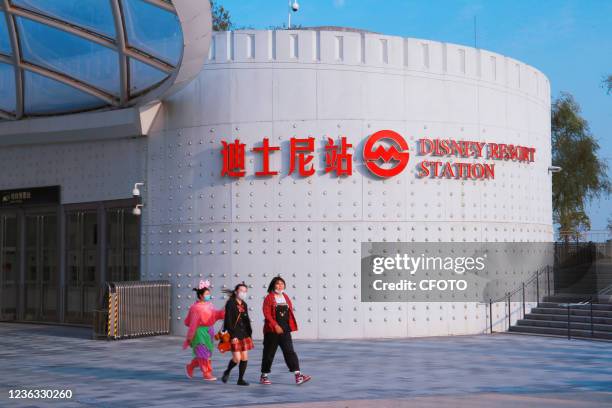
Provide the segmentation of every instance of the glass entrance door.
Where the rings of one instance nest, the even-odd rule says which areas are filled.
[[[66,220],[66,249],[67,253],[66,298],[65,321],[72,323],[91,323],[98,296],[100,275],[98,265],[98,217],[95,209],[94,210],[80,211],[68,212]]]
[[[114,208],[107,210],[106,215],[107,225],[106,229],[107,265],[107,280],[115,282],[120,281],[140,280],[140,255],[139,242],[140,230],[139,217],[132,214],[131,208]]]
[[[20,281],[19,276],[19,224],[16,214],[0,214],[0,320],[16,320],[17,316],[19,285]]]
[[[25,309],[23,315],[24,320],[33,321],[58,321],[58,249],[57,214],[26,214],[25,219],[25,274],[24,301]]]

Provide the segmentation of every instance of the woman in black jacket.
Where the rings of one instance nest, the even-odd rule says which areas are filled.
[[[232,354],[232,358],[223,374],[222,380],[225,384],[228,381],[231,370],[237,365],[239,365],[239,372],[238,385],[250,385],[243,378],[246,370],[248,359],[248,350],[253,349],[252,330],[248,313],[248,307],[245,301],[247,297],[248,288],[246,284],[243,282],[235,286],[234,290],[225,290],[224,292],[230,296],[226,303],[225,312],[224,328],[230,335],[230,341]]]

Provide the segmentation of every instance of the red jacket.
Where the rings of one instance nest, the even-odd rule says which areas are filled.
[[[265,319],[263,330],[264,333],[275,332],[274,328],[278,325],[276,318],[276,303],[275,296],[274,292],[270,292],[265,298],[263,304],[263,312]],[[293,310],[293,306],[291,301],[289,297],[284,293],[283,294],[289,309],[289,326],[292,332],[298,330],[296,321]]]

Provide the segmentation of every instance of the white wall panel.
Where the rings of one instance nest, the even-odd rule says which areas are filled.
[[[165,102],[149,138],[84,143],[4,148],[0,150],[0,188],[62,184],[63,203],[128,198],[134,182],[146,181],[144,200],[142,279],[168,279],[173,283],[172,328],[177,335],[185,331],[182,320],[194,296],[191,288],[200,279],[211,279],[218,307],[224,303],[220,290],[244,280],[251,286],[249,300],[256,338],[262,337],[261,302],[270,279],[279,273],[287,279],[289,295],[295,298],[300,338],[396,337],[477,333],[486,330],[488,311],[476,303],[438,303],[434,302],[373,304],[360,302],[360,242],[365,241],[409,242],[552,241],[551,180],[547,170],[550,163],[550,84],[542,73],[520,62],[498,54],[459,45],[347,31],[242,31],[215,34],[212,57],[197,79]],[[414,143],[422,137],[523,144],[536,147],[536,163],[525,164],[495,161],[495,180],[471,181],[416,178],[414,165],[422,159],[464,161],[473,159],[417,157]],[[381,129],[394,129],[410,143],[411,160],[403,173],[384,181],[368,173],[360,156],[367,136]],[[353,176],[339,177],[324,172],[324,144],[329,136],[337,142],[344,135],[353,146]],[[288,174],[290,137],[315,137],[315,175],[306,178]],[[231,142],[238,137],[246,146],[246,176],[238,180],[221,177],[221,140]],[[261,156],[250,151],[266,137],[282,150],[271,155],[271,168],[281,174],[263,179],[253,175],[261,166]],[[504,323],[504,308],[493,308],[498,330]]]
[[[4,147],[0,151],[0,189],[16,189],[20,188],[56,185],[61,185],[61,202],[64,204],[130,198],[134,183],[142,181],[145,177],[146,142],[145,138],[108,141]]]

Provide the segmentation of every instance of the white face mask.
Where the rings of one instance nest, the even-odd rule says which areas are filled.
[[[241,291],[237,293],[238,298],[242,300],[246,300],[247,296],[247,292],[245,291]]]
[[[275,293],[279,295],[283,294],[284,290],[282,289],[278,290],[280,289],[275,289]]]

